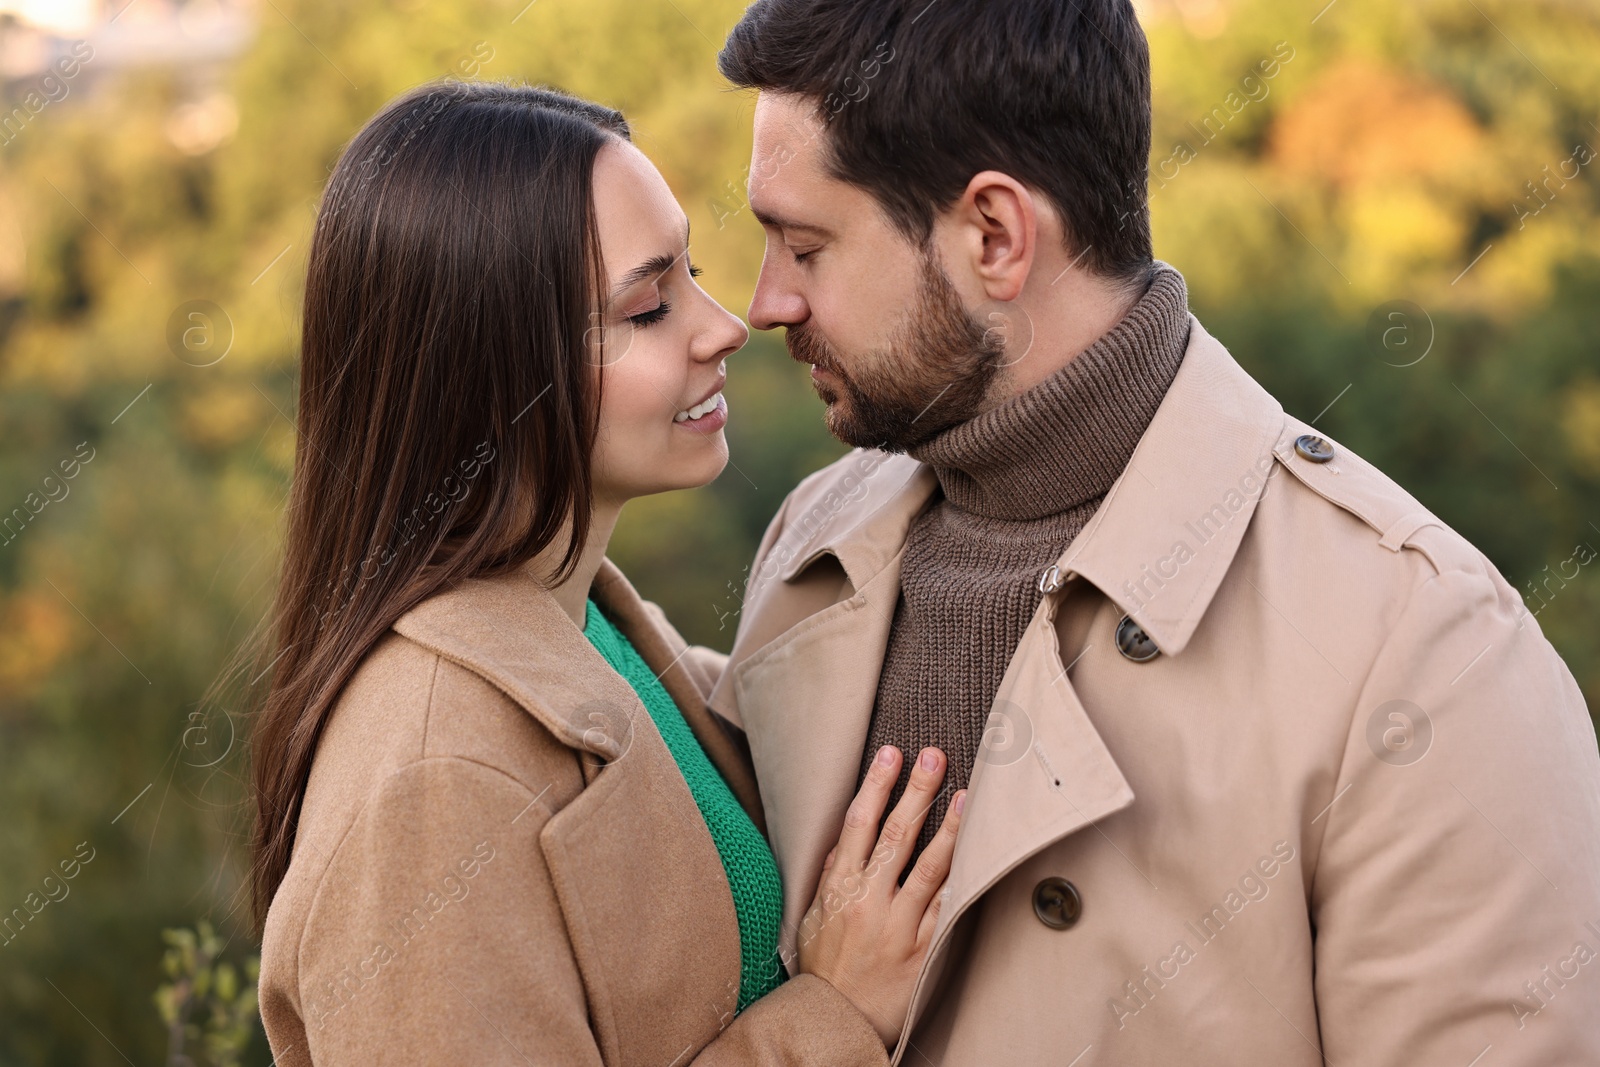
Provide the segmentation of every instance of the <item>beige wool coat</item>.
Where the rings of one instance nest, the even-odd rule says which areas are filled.
[[[271,905],[264,934],[259,1000],[267,1035],[279,1067],[457,1063],[626,1067],[885,1064],[888,1052],[867,1019],[826,981],[800,973],[735,1017],[741,943],[733,901],[717,850],[680,771],[643,705],[537,580],[526,569],[502,578],[469,581],[410,610],[369,654],[339,699],[316,753],[290,869]],[[654,605],[645,603],[608,560],[592,588],[677,702],[701,743],[760,827],[761,807],[746,752],[703,702],[718,657],[691,653]]]
[[[935,940],[894,1062],[923,1067],[1195,1067],[1480,1067],[1600,1064],[1600,769],[1595,730],[1573,679],[1511,586],[1478,551],[1374,467],[1286,413],[1194,320],[1183,365],[1129,465],[1089,524],[1039,579],[1045,594],[1002,679],[975,767]],[[746,730],[786,897],[783,949],[787,953],[854,789],[898,592],[905,533],[936,487],[932,470],[905,456],[858,450],[801,483],[773,521],[752,568],[733,654],[711,697],[712,706]]]

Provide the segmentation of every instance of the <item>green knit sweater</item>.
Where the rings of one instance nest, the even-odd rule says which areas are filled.
[[[584,636],[632,687],[645,706],[684,777],[718,850],[731,891],[739,927],[741,950],[740,984],[736,1012],[778,986],[788,976],[776,951],[782,911],[781,881],[770,847],[705,752],[667,690],[624,636],[592,600],[588,602]]]

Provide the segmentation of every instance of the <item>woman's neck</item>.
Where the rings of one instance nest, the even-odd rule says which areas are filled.
[[[596,502],[592,510],[588,535],[585,546],[571,575],[552,588],[553,595],[566,613],[580,629],[584,628],[590,588],[604,558],[623,505]],[[532,563],[548,583],[566,547],[566,539],[561,537]]]

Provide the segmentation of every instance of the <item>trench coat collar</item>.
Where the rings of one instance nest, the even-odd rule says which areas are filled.
[[[1163,654],[1177,654],[1186,647],[1236,553],[1249,519],[1267,484],[1284,416],[1280,406],[1191,315],[1189,341],[1179,370],[1129,463],[1085,528],[1040,579],[1046,592],[1077,577],[1087,580],[1141,625]],[[937,483],[931,468],[906,456],[861,452],[874,467],[863,478],[867,497],[862,507],[840,510],[786,556],[777,576],[790,582],[825,552],[835,555],[858,590],[899,553],[912,521],[930,500]]]
[[[1133,618],[1165,654],[1179,654],[1190,640],[1234,558],[1254,510],[1275,471],[1275,448],[1286,416],[1278,402],[1239,366],[1226,349],[1191,316],[1190,342],[1177,377],[1128,465],[1084,530],[1056,564],[1063,577],[1083,576]]]
[[[931,467],[905,455],[857,448],[843,460],[852,467],[841,480],[855,473],[863,496],[850,507],[843,506],[846,496],[837,501],[825,500],[808,514],[792,518],[793,527],[803,535],[796,546],[776,545],[773,553],[780,564],[777,574],[783,581],[792,581],[825,553],[836,556],[856,590],[862,588],[897,556],[913,519],[929,501],[938,481]]]
[[[599,757],[583,764],[592,769],[615,761],[628,751],[634,729],[653,729],[647,711],[629,683],[615,672],[575,624],[527,563],[513,571],[492,577],[467,579],[412,608],[392,625],[395,631],[489,681],[523,708],[564,745]],[[589,594],[609,614],[667,690],[707,754],[758,827],[765,833],[765,819],[754,776],[725,729],[720,727],[681,660],[686,649],[680,637],[658,625],[635,588],[609,558],[602,560]]]

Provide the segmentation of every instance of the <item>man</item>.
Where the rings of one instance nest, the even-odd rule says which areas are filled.
[[[1367,462],[1284,411],[1189,314],[1181,275],[1153,259],[1144,193],[1150,138],[1148,47],[1128,1],[756,0],[730,35],[719,63],[733,83],[758,90],[749,196],[768,243],[750,323],[785,330],[791,354],[809,365],[832,432],[858,449],[801,483],[772,522],[752,568],[735,645],[711,703],[747,732],[786,894],[784,953],[793,953],[834,830],[878,746],[943,748],[950,772],[916,848],[925,843],[955,789],[970,790],[938,930],[893,1062],[959,1065],[1442,1065],[1600,1062],[1600,756],[1581,693],[1513,590],[1480,553]]]

